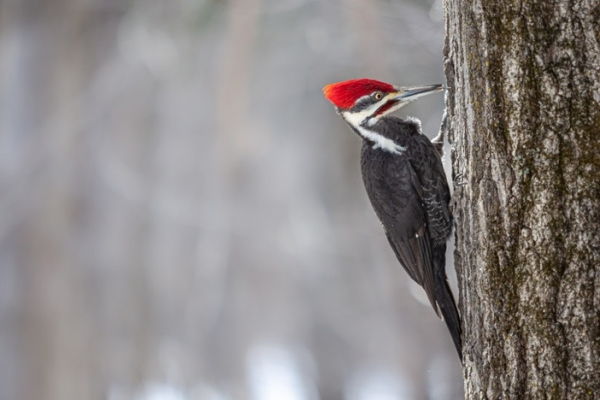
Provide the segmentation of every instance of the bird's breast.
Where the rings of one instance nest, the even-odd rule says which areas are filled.
[[[369,145],[364,145],[361,157],[361,168],[364,185],[372,204],[377,212],[378,206],[393,207],[403,207],[405,202],[413,196],[413,190],[411,183],[410,170],[407,157],[401,154],[394,154],[383,151],[379,149],[372,149]]]

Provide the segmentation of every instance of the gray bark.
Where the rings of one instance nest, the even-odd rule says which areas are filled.
[[[600,3],[596,1],[558,1],[538,0],[523,2],[446,0],[446,19],[445,70],[449,89],[447,107],[455,186],[456,253],[455,258],[460,290],[460,305],[464,327],[464,369],[466,397],[472,399],[519,398],[579,399],[596,398],[600,392],[600,156]]]

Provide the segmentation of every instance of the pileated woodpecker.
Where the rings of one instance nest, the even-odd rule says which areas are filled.
[[[442,316],[449,330],[458,353],[462,360],[462,345],[460,320],[455,301],[447,280],[445,269],[445,259],[446,243],[452,231],[452,217],[449,209],[450,193],[441,159],[441,140],[430,141],[421,131],[420,122],[415,119],[402,119],[388,115],[413,100],[428,94],[444,90],[442,85],[399,87],[382,82],[368,79],[358,79],[327,85],[323,90],[326,98],[334,104],[338,113],[363,140],[361,156],[361,166],[363,181],[371,203],[383,226],[389,242],[397,258],[412,279],[423,287],[432,306],[438,316]]]

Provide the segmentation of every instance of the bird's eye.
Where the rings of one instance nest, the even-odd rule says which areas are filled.
[[[376,100],[381,100],[383,97],[383,93],[378,91],[372,94],[372,97]]]

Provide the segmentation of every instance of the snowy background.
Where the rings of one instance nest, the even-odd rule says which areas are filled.
[[[447,330],[395,259],[363,190],[359,167],[360,142],[321,95],[324,84],[365,76],[400,85],[442,83],[443,10],[441,1],[327,0],[4,0],[0,6],[0,399],[13,400],[192,400],[349,400],[458,399],[463,395],[460,365]],[[429,137],[437,134],[443,110],[443,95],[432,95],[399,111],[420,118]]]

